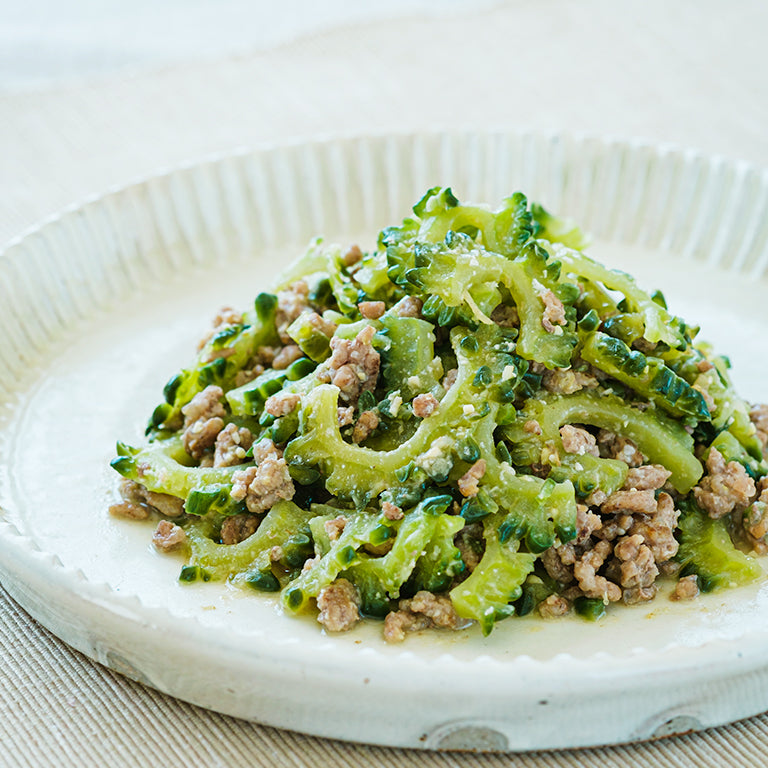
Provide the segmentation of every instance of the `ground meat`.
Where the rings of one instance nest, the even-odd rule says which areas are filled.
[[[613,602],[621,599],[621,590],[618,585],[597,574],[598,571],[610,553],[612,547],[608,541],[598,541],[595,547],[583,554],[581,558],[574,563],[574,575],[583,593],[588,597],[602,599],[607,602]]]
[[[579,371],[556,369],[551,370],[547,369],[543,374],[542,383],[543,387],[549,391],[556,394],[572,394],[584,388],[592,389],[598,386],[598,380],[594,377],[590,375]]]
[[[199,352],[218,331],[225,326],[238,324],[242,322],[242,313],[238,312],[229,306],[225,306],[220,309],[213,319],[212,324],[212,329],[209,331],[199,340],[197,348]]]
[[[519,326],[519,315],[516,307],[503,304],[500,304],[491,312],[490,319],[501,327],[510,328]]]
[[[366,326],[359,332],[354,340],[347,340],[334,336],[330,343],[332,354],[329,360],[329,372],[331,382],[340,389],[340,398],[345,402],[355,405],[362,391],[373,391],[378,377],[380,362],[380,354],[370,345],[376,330],[371,326]]]
[[[627,588],[639,588],[652,586],[659,572],[656,566],[653,554],[648,546],[643,543],[643,537],[637,534],[619,539],[614,548],[614,554],[621,563],[621,586]]]
[[[423,305],[422,299],[412,296],[407,296],[395,305],[394,310],[399,317],[407,317],[420,318]]]
[[[601,518],[602,522],[602,527],[596,532],[596,536],[601,539],[608,541],[613,541],[617,538],[625,535],[633,524],[634,520],[631,515],[621,513],[614,516],[606,516]]]
[[[673,591],[670,595],[670,599],[674,601],[689,600],[698,596],[699,592],[699,588],[697,582],[697,575],[693,574],[682,578],[678,581]]]
[[[538,605],[538,612],[542,618],[556,618],[567,614],[571,608],[570,602],[567,599],[555,594],[549,596]]]
[[[448,390],[455,384],[458,374],[458,369],[453,368],[447,371],[441,383],[443,389]]]
[[[341,259],[344,266],[349,267],[358,263],[363,257],[363,253],[357,244],[352,244],[349,248],[342,256]]]
[[[253,434],[245,427],[239,428],[234,424],[230,423],[219,433],[216,439],[213,463],[213,467],[227,467],[243,463],[246,457],[246,453],[253,443]]]
[[[264,367],[260,364],[254,364],[252,367],[238,371],[233,382],[235,387],[240,387],[252,381],[264,372]]]
[[[534,420],[527,420],[523,425],[523,430],[529,434],[542,435],[542,429],[538,421]]]
[[[749,414],[750,419],[756,429],[757,436],[761,443],[764,451],[768,448],[768,404],[756,404],[751,407]]]
[[[541,556],[541,561],[550,577],[563,584],[569,584],[574,580],[573,567],[575,560],[575,555],[572,543],[557,547],[551,547],[543,552]]]
[[[416,417],[421,418],[425,418],[431,416],[437,409],[439,405],[439,401],[430,393],[424,393],[416,396],[412,402],[413,412]]]
[[[649,601],[654,599],[657,593],[657,588],[655,584],[653,584],[647,587],[634,587],[623,590],[622,597],[623,602],[627,605],[631,605]]]
[[[222,525],[220,534],[222,543],[226,545],[233,545],[241,542],[250,537],[257,529],[261,520],[257,515],[244,513],[228,517],[226,519]]]
[[[413,613],[409,611],[390,612],[385,618],[383,634],[385,641],[391,643],[396,643],[404,641],[406,633],[424,630],[433,626],[431,620],[425,615]]]
[[[630,440],[607,430],[601,429],[598,434],[597,439],[601,457],[617,459],[625,462],[630,468],[634,467],[638,467],[643,463],[644,459],[641,453],[635,444]]]
[[[330,541],[333,542],[337,540],[343,532],[347,522],[347,518],[342,515],[340,515],[333,519],[325,521],[323,525],[325,531],[328,536]]]
[[[317,619],[328,631],[335,632],[349,631],[360,618],[359,610],[360,602],[360,597],[355,585],[343,578],[338,578],[331,584],[321,590],[317,598],[317,604],[320,611]]]
[[[387,501],[383,501],[381,504],[381,508],[385,518],[391,521],[401,520],[404,516],[403,510],[399,507]]]
[[[594,533],[602,528],[603,522],[600,516],[589,511],[588,506],[581,504],[577,504],[577,510],[576,523],[577,535],[574,543],[578,545],[586,543]]]
[[[287,344],[280,349],[274,357],[272,364],[272,368],[276,370],[283,370],[285,369],[299,358],[303,357],[303,353],[299,346],[295,344]]]
[[[383,316],[386,309],[385,301],[365,301],[358,304],[358,309],[362,317],[366,319],[377,319]]]
[[[757,500],[746,510],[743,520],[743,526],[748,535],[749,542],[762,554],[766,548],[765,538],[768,533],[768,485],[765,478],[761,482],[761,493]]]
[[[672,497],[666,493],[660,493],[657,500],[655,513],[649,515],[639,515],[633,519],[629,532],[633,535],[637,534],[641,536],[644,542],[650,549],[657,563],[663,563],[669,560],[677,553],[679,545],[674,535],[679,515],[679,511],[675,507]]]
[[[566,453],[581,455],[588,454],[596,457],[600,455],[597,446],[595,437],[585,429],[580,428],[567,424],[561,427],[559,431],[562,439],[563,447]]]
[[[423,590],[416,593],[412,599],[400,600],[399,611],[388,614],[385,620],[384,637],[387,642],[403,642],[406,632],[433,627],[438,627],[456,630],[466,627],[468,622],[458,616],[449,597],[444,595],[437,595]]]
[[[257,466],[235,472],[232,476],[233,487],[230,496],[237,501],[244,500],[249,511],[256,514],[264,513],[280,500],[289,500],[294,497],[295,489],[286,462],[276,450],[273,443],[268,440],[261,440],[254,448],[254,459],[258,462]]]
[[[368,410],[361,413],[354,427],[351,440],[355,443],[360,443],[367,439],[378,426],[380,421],[379,416],[376,410]]]
[[[120,493],[125,502],[110,507],[110,513],[116,516],[128,517],[132,519],[146,519],[151,512],[155,512],[166,518],[175,518],[181,516],[184,512],[184,500],[175,496],[149,491],[144,485],[123,477],[120,484]]]
[[[337,407],[337,418],[339,427],[342,428],[353,423],[354,419],[354,413],[355,409],[352,405],[347,407]]]
[[[558,326],[566,325],[565,308],[561,300],[550,289],[546,289],[539,292],[539,297],[544,305],[544,310],[541,323],[545,330],[549,333],[555,333]]]
[[[460,530],[454,537],[454,543],[457,548],[466,567],[467,572],[470,573],[475,569],[481,560],[484,550],[483,528],[481,523],[470,523]]]
[[[670,476],[672,474],[661,465],[654,464],[652,465],[645,465],[635,468],[630,468],[623,486],[623,490],[656,490],[662,487]]]
[[[284,416],[294,411],[302,398],[299,394],[285,391],[281,391],[267,398],[264,407],[264,411],[268,414],[277,418]]]
[[[601,513],[608,514],[619,512],[624,512],[632,514],[640,513],[650,515],[655,514],[657,507],[654,491],[650,490],[639,490],[625,490],[614,492],[601,506]]]
[[[168,552],[180,549],[185,544],[187,539],[185,531],[179,526],[174,524],[167,520],[161,520],[158,525],[153,535],[153,543],[156,548],[164,552]]]
[[[223,390],[218,386],[210,385],[194,396],[190,402],[181,409],[184,419],[184,430],[182,436],[182,441],[185,449],[192,458],[199,460],[207,450],[213,446],[219,433],[223,429],[226,412],[220,401],[224,394]]]
[[[292,344],[292,340],[285,331],[288,327],[308,306],[309,287],[304,280],[299,280],[277,293],[278,303],[275,321],[278,333],[283,344]]]
[[[745,508],[756,493],[755,483],[740,463],[733,461],[726,463],[723,457],[717,449],[711,448],[706,462],[707,474],[693,490],[694,496],[698,504],[708,513],[711,518],[717,519],[729,514],[736,508]]]
[[[458,487],[461,494],[465,497],[475,496],[478,492],[479,488],[478,482],[484,476],[487,465],[485,459],[479,459],[458,479]]]

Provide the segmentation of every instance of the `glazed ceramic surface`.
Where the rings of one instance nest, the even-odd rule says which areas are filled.
[[[136,443],[167,379],[191,358],[198,340],[221,305],[245,306],[314,235],[371,249],[381,226],[399,222],[428,187],[448,183],[461,200],[495,203],[518,188],[556,213],[572,217],[596,237],[591,255],[636,275],[643,286],[663,288],[672,311],[702,326],[701,335],[731,357],[736,385],[748,400],[768,401],[768,362],[763,353],[768,332],[768,172],[679,150],[593,139],[513,134],[436,134],[339,139],[241,152],[168,172],[71,208],[15,241],[0,256],[0,579],[12,596],[55,634],[98,661],[156,688],[211,709],[269,724],[331,737],[398,746],[513,750],[590,745],[649,738],[723,723],[768,709],[768,584],[762,583],[676,605],[662,595],[649,605],[613,609],[597,624],[574,618],[548,622],[532,617],[502,621],[487,639],[475,628],[460,633],[420,633],[393,647],[382,642],[380,623],[367,624],[343,635],[325,635],[315,619],[284,617],[273,599],[215,583],[180,585],[180,559],[153,551],[152,525],[113,519],[106,512],[116,493],[117,477],[108,466],[117,438]]]

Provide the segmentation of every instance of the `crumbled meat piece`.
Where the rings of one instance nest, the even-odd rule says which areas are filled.
[[[282,348],[283,347],[261,346],[257,348],[256,361],[263,367],[272,366],[275,358]]]
[[[362,317],[366,319],[377,319],[383,316],[386,309],[385,301],[365,301],[358,304],[358,309]]]
[[[550,595],[538,605],[538,612],[542,618],[556,618],[567,614],[571,608],[570,602],[567,599],[555,594]]]
[[[240,387],[252,381],[264,372],[264,367],[260,364],[255,364],[251,367],[240,371],[235,375],[234,384],[235,387]]]
[[[537,420],[527,420],[523,425],[523,430],[529,434],[542,435],[542,428]]]
[[[271,562],[278,562],[282,560],[285,555],[284,549],[280,545],[276,545],[271,547],[269,551],[269,558]]]
[[[416,396],[412,402],[413,412],[416,417],[421,418],[426,418],[430,416],[436,411],[439,406],[439,401],[430,393],[424,393]]]
[[[765,539],[768,532],[768,488],[765,478],[761,482],[761,491],[760,495],[756,501],[748,507],[744,514],[743,523],[744,528],[748,535],[749,542],[757,549],[762,551],[766,545]]]
[[[383,634],[385,641],[389,643],[396,643],[404,641],[406,633],[424,630],[433,626],[431,620],[425,615],[413,613],[409,611],[397,611],[388,613],[385,619]]]
[[[109,514],[115,517],[137,520],[143,520],[149,517],[150,511],[146,506],[126,501],[111,504],[108,509]]]
[[[458,487],[461,494],[465,497],[475,496],[479,490],[479,481],[485,474],[487,464],[485,459],[479,459],[458,479]]]
[[[225,326],[232,325],[236,325],[242,322],[242,313],[238,312],[229,306],[225,306],[220,309],[213,319],[212,324],[212,328],[199,340],[197,348],[199,352],[218,331]]]
[[[584,502],[587,506],[594,507],[599,507],[605,502],[608,496],[603,490],[598,487],[593,490],[584,500]]]
[[[368,410],[361,413],[354,427],[351,440],[355,443],[360,443],[367,439],[374,430],[378,427],[380,420],[377,411],[373,410]]]
[[[243,427],[239,428],[231,422],[220,432],[216,439],[213,463],[213,467],[225,467],[232,466],[245,462],[246,454],[253,442],[253,436],[249,429]]]
[[[120,493],[126,503],[134,507],[144,508],[144,514],[138,510],[124,509],[110,510],[113,515],[128,517],[135,519],[145,519],[150,512],[156,512],[167,518],[173,518],[181,516],[184,512],[184,500],[168,494],[149,491],[144,485],[123,477],[120,484]]]
[[[354,340],[347,340],[334,336],[330,342],[332,353],[328,363],[331,382],[340,389],[340,398],[347,403],[354,405],[363,391],[373,391],[378,377],[380,362],[380,354],[370,345],[376,330],[371,326],[366,326],[359,332]]]
[[[551,370],[547,369],[544,373],[542,380],[543,387],[549,391],[556,394],[572,394],[584,388],[592,389],[598,386],[598,380],[594,377],[590,375],[579,371],[556,369]]]
[[[549,289],[545,289],[539,293],[539,297],[544,305],[544,310],[541,323],[545,330],[549,333],[555,333],[558,326],[566,325],[565,308],[561,300]]]
[[[441,385],[446,391],[450,389],[455,383],[457,379],[458,373],[458,369],[454,368],[448,370],[442,380]]]
[[[619,512],[625,512],[633,514],[640,513],[651,515],[656,512],[657,506],[654,491],[650,490],[633,490],[624,491],[616,491],[601,505],[601,513],[608,514]]]
[[[764,452],[768,447],[768,404],[754,404],[749,411],[749,416],[756,429],[756,434],[762,445]]]
[[[354,419],[354,406],[349,406],[345,407],[337,407],[337,418],[339,427],[342,428],[353,423]]]
[[[635,517],[629,530],[630,535],[639,534],[650,549],[657,563],[662,563],[668,561],[677,553],[679,545],[674,535],[679,517],[679,511],[675,507],[672,497],[666,493],[660,493],[658,497],[655,512],[650,515],[639,515]]]
[[[643,537],[637,534],[619,539],[614,548],[614,554],[621,563],[621,585],[625,588],[639,588],[652,586],[659,572],[656,566],[653,554],[648,546],[643,543]]]
[[[503,304],[499,304],[491,313],[490,318],[493,322],[502,327],[510,328],[519,326],[519,315],[516,307]]]
[[[632,605],[650,601],[654,599],[657,593],[657,588],[655,584],[652,584],[647,587],[635,587],[624,589],[622,595],[623,602],[627,605]]]
[[[568,544],[558,547],[551,547],[543,552],[541,556],[541,561],[550,577],[563,584],[569,584],[574,580],[573,569],[573,564],[575,561],[575,554],[572,544]]]
[[[407,296],[395,305],[394,310],[399,317],[407,317],[420,318],[423,305],[422,299],[412,296]]]
[[[711,518],[717,519],[731,513],[735,508],[745,508],[756,493],[755,483],[740,463],[733,461],[726,463],[722,455],[716,448],[711,448],[706,462],[707,474],[693,490],[694,496],[698,504],[708,513]]]
[[[200,460],[199,465],[202,468],[210,468],[214,466],[214,462],[215,458],[213,454],[209,453],[205,453]]]
[[[613,541],[617,538],[625,535],[633,524],[634,520],[631,515],[623,514],[620,514],[606,518],[602,518],[602,527],[596,532],[596,536],[601,539],[608,541]]]
[[[617,459],[623,461],[631,468],[640,466],[644,460],[642,454],[634,443],[630,440],[607,430],[601,429],[598,434],[598,444],[600,448],[600,455],[603,457]]]
[[[621,590],[619,586],[597,573],[610,553],[612,548],[609,542],[601,540],[590,550],[584,553],[581,558],[574,563],[574,575],[583,593],[588,597],[602,599],[607,602],[615,602],[621,598]]]
[[[249,511],[256,514],[266,512],[280,500],[289,500],[294,497],[295,489],[286,463],[271,441],[264,439],[254,446],[254,460],[258,462],[257,466],[234,472],[232,476],[232,485],[231,497],[237,501],[244,500]]]
[[[413,598],[400,601],[399,610],[388,614],[385,620],[384,637],[387,642],[403,642],[406,632],[419,630],[434,627],[446,628],[456,630],[464,628],[470,623],[458,616],[449,597],[444,595],[437,595],[423,590],[416,593]]]
[[[306,318],[310,325],[316,330],[329,338],[333,336],[338,327],[336,323],[330,320],[327,320],[316,312],[311,312],[306,315]]]
[[[283,290],[277,293],[278,303],[275,321],[278,333],[283,344],[289,344],[294,343],[285,331],[291,323],[299,317],[308,306],[309,287],[304,280],[298,280]]]
[[[281,391],[267,398],[264,407],[264,411],[268,414],[277,418],[284,416],[294,411],[302,398],[299,394],[285,391]]]
[[[359,262],[363,257],[363,253],[357,244],[352,244],[349,248],[342,256],[342,262],[344,266],[349,267]]]
[[[714,415],[716,412],[716,404],[714,399],[708,390],[709,382],[708,378],[703,375],[699,375],[692,386],[703,398],[710,415]]]
[[[623,490],[656,490],[661,488],[665,483],[672,473],[661,465],[655,464],[651,464],[629,469],[625,482],[623,486]]]
[[[602,519],[599,515],[592,513],[586,505],[581,504],[577,504],[577,510],[576,523],[577,535],[574,543],[578,545],[586,543],[590,538],[593,533],[601,529],[603,525]]]
[[[705,372],[711,370],[715,367],[710,361],[703,359],[696,362],[696,368],[701,372]]]
[[[568,424],[561,427],[559,431],[562,439],[563,447],[566,453],[581,455],[588,454],[596,457],[600,455],[597,446],[595,437],[587,430]]]
[[[184,430],[182,437],[184,447],[188,454],[194,458],[199,460],[207,450],[213,446],[219,433],[223,429],[226,412],[220,401],[224,394],[223,390],[218,386],[210,385],[194,396],[190,402],[181,409],[184,419]]]
[[[248,514],[245,513],[227,517],[222,525],[220,534],[223,545],[232,545],[240,543],[250,537],[257,529],[260,522],[260,518],[253,514]]]
[[[472,523],[464,526],[454,537],[454,543],[457,548],[466,567],[467,573],[471,573],[477,566],[481,560],[484,550],[483,528],[481,523]]]
[[[272,368],[276,370],[284,370],[294,362],[303,356],[303,353],[299,346],[295,344],[287,344],[281,348],[274,357],[272,364]]]
[[[661,575],[666,576],[674,576],[680,573],[681,568],[681,564],[674,560],[670,560],[657,563]]]
[[[381,508],[385,518],[391,521],[401,520],[404,516],[403,510],[399,507],[387,501],[383,501],[381,504]]]
[[[360,602],[360,597],[356,588],[352,583],[343,578],[339,578],[320,591],[316,601],[320,612],[317,619],[328,631],[335,632],[347,631],[353,627],[360,618],[359,610]]]
[[[323,525],[324,529],[330,540],[332,542],[336,541],[343,532],[347,522],[347,518],[342,515],[340,515],[333,519],[325,521]]]
[[[161,520],[158,525],[153,535],[153,543],[156,548],[164,552],[168,552],[180,549],[185,544],[187,539],[185,531],[179,526],[174,524],[167,520]]]
[[[677,583],[673,591],[670,595],[670,600],[677,601],[688,600],[693,599],[699,595],[699,589],[697,581],[697,574],[682,577]]]

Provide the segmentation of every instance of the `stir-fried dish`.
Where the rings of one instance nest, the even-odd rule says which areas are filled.
[[[661,293],[647,293],[625,272],[609,269],[587,256],[581,231],[515,193],[496,208],[460,204],[449,188],[433,188],[414,207],[414,216],[381,232],[372,250],[316,242],[246,311],[223,308],[200,343],[196,361],[169,380],[140,446],[119,443],[112,465],[123,477],[114,516],[158,520],[153,540],[159,551],[181,553],[181,582],[224,580],[252,591],[278,593],[286,614],[314,612],[327,631],[347,631],[363,618],[383,619],[384,639],[400,642],[407,632],[434,627],[460,629],[477,623],[486,635],[500,619],[536,612],[545,619],[573,612],[598,619],[612,603],[638,604],[652,600],[666,580],[665,599],[693,599],[702,591],[748,583],[764,573],[755,557],[768,551],[768,406],[748,404],[733,391],[727,359],[695,339],[698,330],[670,312]]]

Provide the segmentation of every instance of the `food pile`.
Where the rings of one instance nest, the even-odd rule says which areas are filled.
[[[695,339],[698,330],[670,312],[661,293],[645,293],[629,275],[603,266],[585,255],[582,232],[516,193],[497,208],[460,204],[449,188],[433,188],[414,207],[414,217],[382,231],[370,252],[317,241],[245,312],[222,308],[200,345],[196,362],[171,378],[148,426],[146,444],[135,448],[120,442],[112,466],[124,477],[115,516],[159,519],[153,540],[158,550],[183,554],[182,581],[221,580],[256,591],[278,593],[286,613],[314,612],[328,631],[350,630],[362,617],[382,618],[385,640],[399,642],[407,632],[432,627],[460,629],[477,622],[486,635],[500,619],[536,612],[547,619],[572,612],[598,619],[610,604],[650,602],[666,579],[673,599],[693,599],[699,592],[751,582],[764,573],[753,555],[768,551],[768,406],[745,404],[729,382],[729,360]]]

